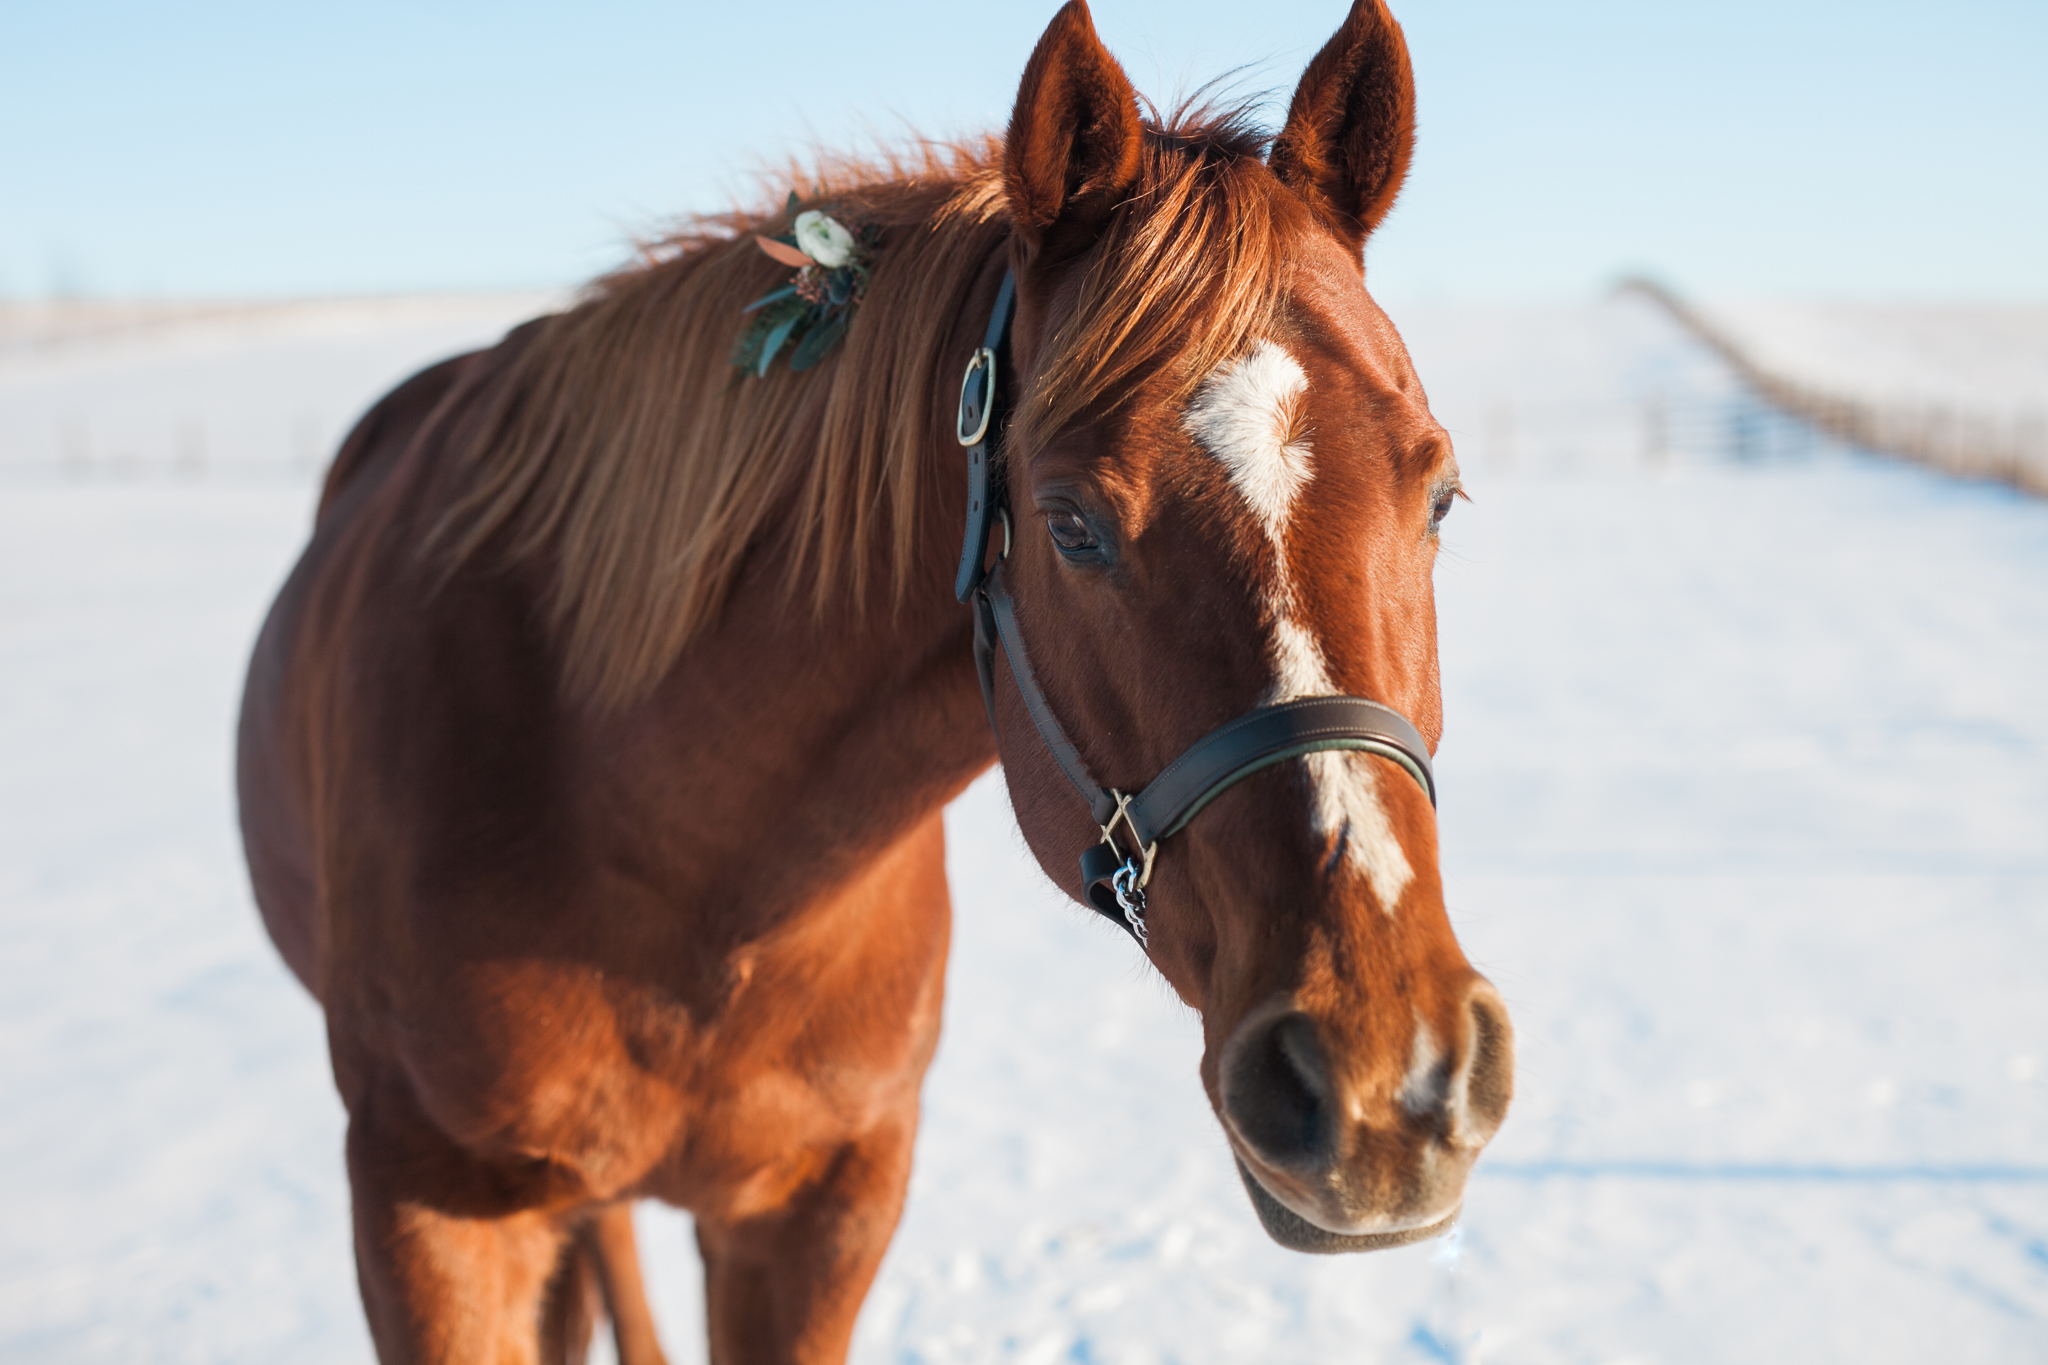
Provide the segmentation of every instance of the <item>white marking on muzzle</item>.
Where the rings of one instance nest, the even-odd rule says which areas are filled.
[[[1418,1012],[1415,1017],[1415,1031],[1411,1053],[1411,1062],[1398,1098],[1403,1108],[1412,1115],[1423,1115],[1440,1109],[1446,1103],[1449,1078],[1441,1066],[1443,1054],[1429,1025]]]
[[[1275,681],[1265,700],[1267,704],[1336,693],[1321,645],[1296,616],[1296,604],[1285,549],[1285,535],[1295,501],[1313,477],[1312,446],[1297,427],[1308,380],[1299,363],[1279,344],[1263,340],[1243,357],[1220,368],[1205,381],[1184,416],[1185,430],[1223,467],[1272,544],[1274,569],[1264,605],[1273,630],[1270,649]],[[1383,911],[1391,916],[1413,873],[1377,793],[1377,776],[1368,758],[1357,752],[1325,751],[1307,755],[1314,833],[1327,844],[1343,840],[1345,864],[1366,877]]]

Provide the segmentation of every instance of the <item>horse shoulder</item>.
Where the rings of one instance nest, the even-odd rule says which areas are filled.
[[[239,817],[256,901],[267,928],[293,973],[318,997],[321,974],[307,747],[302,706],[307,669],[293,664],[309,597],[332,561],[338,544],[430,417],[459,381],[475,356],[463,354],[420,371],[384,396],[356,423],[328,470],[316,514],[314,534],[269,609],[251,656],[238,720],[237,775]]]
[[[320,819],[316,816],[323,752],[319,707],[347,650],[345,611],[338,609],[365,556],[380,553],[392,515],[393,491],[404,495],[404,469],[434,468],[443,462],[450,418],[529,340],[536,324],[525,325],[492,350],[462,354],[427,368],[401,383],[372,406],[346,438],[325,479],[311,538],[268,612],[250,661],[237,728],[237,777],[240,821],[256,899],[267,928],[292,970],[316,997],[324,997],[324,944],[328,936],[319,884]]]

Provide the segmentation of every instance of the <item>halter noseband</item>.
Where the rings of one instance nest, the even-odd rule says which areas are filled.
[[[975,662],[991,727],[995,729],[994,656],[999,643],[1025,707],[1052,757],[1088,806],[1103,838],[1080,857],[1081,884],[1087,903],[1146,945],[1145,895],[1160,842],[1176,833],[1221,792],[1257,771],[1292,758],[1324,750],[1356,750],[1379,754],[1401,765],[1436,803],[1428,746],[1416,728],[1393,708],[1349,695],[1306,698],[1253,709],[1190,745],[1141,791],[1131,795],[1098,784],[1048,703],[1031,667],[1003,571],[1013,536],[1005,469],[998,466],[1005,405],[1002,385],[1015,292],[1014,273],[1006,271],[982,342],[966,368],[956,420],[956,438],[968,452],[969,508],[955,587],[957,599],[975,607]],[[998,519],[1003,526],[1003,552],[992,567],[984,567],[988,537]],[[1133,845],[1129,854],[1117,840],[1120,825]]]

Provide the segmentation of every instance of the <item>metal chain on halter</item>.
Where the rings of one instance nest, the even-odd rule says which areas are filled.
[[[1134,861],[1126,861],[1113,877],[1112,884],[1118,904],[1122,908],[1126,922],[1141,946],[1149,948],[1149,937],[1145,921],[1146,899],[1143,886],[1135,884],[1139,871]]]

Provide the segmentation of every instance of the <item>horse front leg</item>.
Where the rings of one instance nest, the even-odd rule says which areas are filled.
[[[726,1223],[698,1216],[697,1238],[705,1269],[707,1320],[712,1365],[838,1365],[846,1359],[857,1315],[900,1218],[908,1182],[917,1116],[914,1101],[906,1113],[838,1149],[818,1178],[804,1185],[781,1209]]]
[[[601,1208],[579,1235],[593,1257],[602,1288],[604,1304],[612,1320],[619,1365],[667,1365],[645,1294],[630,1202],[620,1202]]]
[[[377,1103],[351,1115],[347,1145],[359,1287],[378,1359],[387,1365],[535,1365],[542,1360],[544,1308],[571,1244],[572,1227],[541,1198],[531,1176],[488,1169],[424,1123],[405,1100],[387,1090]],[[588,1323],[565,1329],[588,1337]]]

